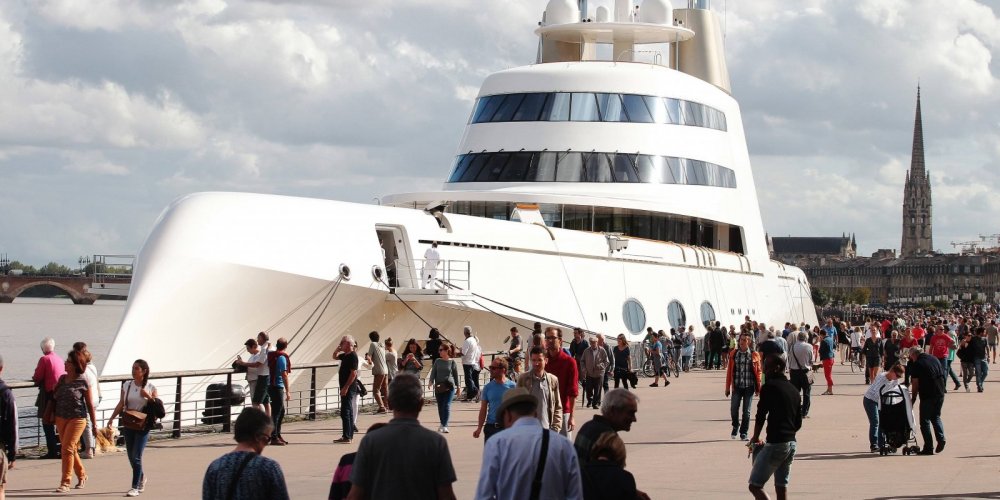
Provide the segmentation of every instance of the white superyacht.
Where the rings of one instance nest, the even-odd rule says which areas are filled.
[[[739,324],[746,315],[768,323],[817,322],[808,283],[801,270],[770,260],[738,105],[731,94],[718,21],[706,0],[691,0],[686,8],[674,10],[668,0],[621,1],[589,11],[586,1],[550,0],[536,30],[539,40],[536,64],[494,73],[483,83],[453,165],[440,191],[390,195],[379,205],[245,193],[197,193],[179,199],[164,210],[141,249],[123,320],[103,370],[105,375],[127,374],[134,359],[144,357],[157,372],[228,367],[245,340],[262,330],[288,338],[295,363],[328,361],[341,335],[352,334],[365,346],[368,331],[378,330],[401,350],[408,338],[426,339],[430,324],[459,344],[463,325],[474,325],[486,350],[498,349],[511,326],[541,322],[641,340],[647,327],[666,329],[693,325],[700,336],[705,321]]]

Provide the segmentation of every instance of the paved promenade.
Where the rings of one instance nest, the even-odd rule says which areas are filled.
[[[943,415],[948,442],[947,449],[939,456],[881,456],[868,452],[867,421],[862,407],[863,377],[838,364],[835,368],[836,396],[814,396],[811,414],[798,435],[798,452],[793,465],[789,496],[817,498],[1000,498],[1000,382],[1000,368],[992,364],[994,380],[987,382],[985,393],[949,392]],[[627,469],[635,474],[639,488],[656,498],[751,498],[745,487],[750,465],[742,442],[730,440],[729,401],[723,395],[724,372],[695,371],[673,380],[669,387],[650,388],[647,381],[637,390],[641,398],[637,423],[623,436],[628,452]],[[326,498],[333,469],[342,454],[356,449],[360,435],[353,445],[335,445],[330,442],[339,436],[339,419],[287,424],[284,432],[291,446],[266,448],[265,454],[281,463],[293,498]],[[144,498],[199,498],[204,470],[213,459],[229,451],[234,444],[229,436],[214,435],[153,442],[144,454],[149,483]],[[481,461],[482,442],[472,438],[478,406],[455,402],[448,440],[459,479],[454,488],[460,499],[472,498]],[[59,462],[23,459],[9,475],[8,498],[38,498],[54,496],[52,492],[58,485]],[[123,452],[84,461],[91,478],[86,489],[65,496],[120,497],[128,488],[130,472]],[[435,407],[427,405],[420,421],[431,430],[438,427]],[[364,414],[357,425],[362,429],[389,416]],[[578,409],[577,425],[589,420],[594,411]],[[773,483],[766,486],[773,497]]]

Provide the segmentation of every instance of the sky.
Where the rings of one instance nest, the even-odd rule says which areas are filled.
[[[37,266],[52,261],[75,267],[80,255],[137,253],[160,211],[176,198],[196,191],[245,191],[368,202],[389,193],[438,189],[448,172],[481,81],[492,72],[534,62],[537,39],[533,33],[546,0],[0,0],[0,254]],[[909,166],[917,82],[921,86],[926,162],[932,178],[935,249],[952,252],[951,243],[999,232],[1000,96],[994,55],[1000,50],[1000,0],[875,0],[715,1],[712,6],[722,18],[733,95],[740,102],[765,228],[773,236],[833,236],[856,232],[860,255],[899,246],[903,183]],[[613,1],[590,0],[590,11]]]

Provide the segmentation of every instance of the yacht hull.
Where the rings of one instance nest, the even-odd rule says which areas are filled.
[[[341,335],[353,334],[364,352],[372,329],[394,339],[400,348],[408,338],[427,339],[428,324],[438,327],[448,339],[461,343],[461,326],[472,325],[487,351],[500,349],[510,327],[533,323],[572,325],[610,336],[625,332],[633,341],[643,338],[645,327],[669,330],[668,304],[677,300],[685,310],[684,325],[693,325],[700,337],[706,302],[723,325],[740,324],[746,315],[767,323],[817,321],[806,281],[800,270],[731,253],[632,238],[625,249],[613,251],[604,234],[549,228],[540,225],[445,214],[443,223],[421,210],[259,194],[201,193],[179,199],[164,211],[137,257],[132,286],[121,325],[102,372],[106,375],[128,374],[134,359],[145,358],[155,372],[210,369],[228,366],[242,350],[243,341],[261,331],[289,339],[294,363],[328,361]],[[431,295],[419,289],[419,258],[432,242],[438,242],[442,261],[467,263],[461,277],[438,275],[457,289]],[[640,304],[644,318],[640,332],[628,332],[623,304],[631,299]],[[384,256],[378,230],[396,235],[389,263]],[[398,265],[394,294],[388,286],[386,266]],[[350,269],[350,280],[343,278],[344,265]]]

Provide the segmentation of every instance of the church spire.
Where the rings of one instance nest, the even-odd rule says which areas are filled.
[[[918,180],[926,177],[926,172],[924,158],[924,147],[922,127],[920,88],[918,83],[917,90],[917,98],[912,145],[910,175]]]

